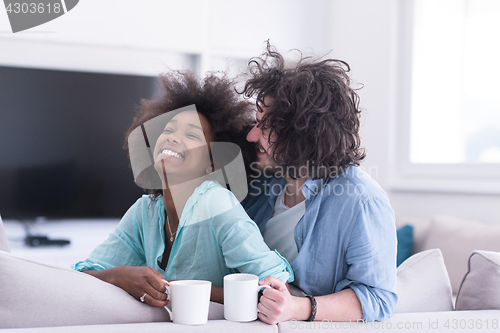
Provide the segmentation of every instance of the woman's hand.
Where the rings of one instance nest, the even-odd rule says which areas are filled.
[[[215,302],[222,304],[224,303],[224,299],[223,288],[222,286],[217,286],[212,284],[211,290],[211,294],[210,301]]]
[[[161,307],[166,306],[169,302],[165,293],[167,281],[164,279],[162,274],[150,267],[120,266],[115,267],[103,270],[88,270],[84,272],[121,288],[126,291],[132,296],[138,300],[145,294],[144,302],[150,306]]]

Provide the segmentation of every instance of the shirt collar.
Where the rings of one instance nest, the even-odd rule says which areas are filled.
[[[308,177],[304,183],[302,190],[304,197],[308,200],[319,193],[322,187],[328,183],[329,178],[322,178],[313,180],[312,177]],[[283,178],[276,178],[272,177],[267,183],[267,190],[269,194],[269,201],[273,207],[275,202],[275,201],[281,190],[285,185],[287,181]]]
[[[302,187],[303,194],[306,199],[307,200],[311,198],[312,196],[316,196],[321,190],[323,186],[324,186],[328,183],[329,179],[330,178],[322,178],[313,180],[312,177],[308,177],[304,183],[303,188]]]
[[[267,191],[269,199],[269,203],[270,203],[273,208],[277,197],[280,193],[287,181],[283,178],[277,178],[273,177],[271,178],[264,178],[265,183],[267,186]]]

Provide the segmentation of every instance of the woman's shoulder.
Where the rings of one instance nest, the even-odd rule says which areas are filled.
[[[153,196],[147,194],[143,194],[142,196],[138,198],[134,204],[133,203],[132,207],[139,207],[143,209],[154,209],[161,205],[163,205],[163,196],[161,195],[155,196],[157,197],[151,197]]]
[[[241,206],[239,201],[232,192],[223,186],[219,183],[215,181],[208,181],[203,184],[204,187],[198,199],[198,205],[205,207],[214,215],[218,215],[231,209],[238,206]]]
[[[219,199],[223,200],[227,198],[235,197],[233,193],[224,186],[222,186],[219,182],[215,181],[205,181],[202,185],[203,188],[200,194],[200,199],[207,200],[219,200]]]
[[[163,196],[160,195],[155,197],[151,197],[150,195],[145,194],[136,200],[136,201],[129,209],[123,218],[129,217],[139,221],[145,219],[149,219],[157,217],[160,212],[164,210],[164,205]]]

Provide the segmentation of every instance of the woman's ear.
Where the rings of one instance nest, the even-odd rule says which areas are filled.
[[[206,168],[205,172],[206,174],[210,174],[210,173],[214,172],[214,167],[212,161]]]
[[[209,149],[210,155],[209,153],[210,162],[208,166],[207,166],[205,170],[206,174],[209,174],[215,171],[214,168],[213,158],[210,146],[210,143],[207,142],[207,144]]]

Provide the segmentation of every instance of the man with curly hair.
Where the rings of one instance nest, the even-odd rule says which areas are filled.
[[[256,99],[256,123],[247,136],[247,140],[256,144],[258,159],[253,168],[260,171],[261,177],[250,182],[250,192],[244,203],[247,213],[257,224],[270,248],[275,249],[291,263],[295,276],[293,284],[304,292],[306,297],[292,296],[285,283],[273,277],[266,278],[260,283],[273,285],[274,289],[265,289],[259,303],[259,317],[263,322],[274,323],[289,320],[382,321],[390,316],[397,302],[396,285],[396,241],[395,218],[386,193],[358,166],[366,155],[360,145],[359,129],[360,121],[359,97],[350,86],[349,65],[342,61],[329,59],[321,61],[303,57],[295,66],[286,67],[283,57],[268,43],[267,50],[261,57],[252,59],[249,64],[251,77],[246,81],[242,94]]]
[[[145,177],[136,176],[137,185],[148,184],[149,195],[143,195],[130,207],[109,237],[92,252],[87,259],[74,264],[73,269],[84,272],[123,289],[138,300],[151,306],[166,306],[168,302],[165,292],[167,280],[207,280],[212,282],[211,300],[223,303],[223,280],[225,275],[236,272],[256,274],[262,279],[270,275],[289,282],[293,281],[293,273],[288,263],[265,244],[257,227],[244,211],[235,195],[224,187],[217,174],[216,165],[221,163],[220,156],[211,155],[217,142],[228,142],[240,144],[243,156],[250,160],[254,159],[255,151],[244,148],[250,144],[245,140],[245,134],[252,123],[253,110],[249,101],[244,101],[234,90],[232,82],[224,75],[209,73],[201,80],[194,73],[187,71],[170,71],[160,76],[163,94],[152,100],[142,100],[141,107],[128,132],[125,147],[129,149],[131,160],[141,160],[139,164],[143,167],[147,165]],[[151,181],[155,173],[158,181]],[[134,156],[133,151],[144,153]]]

